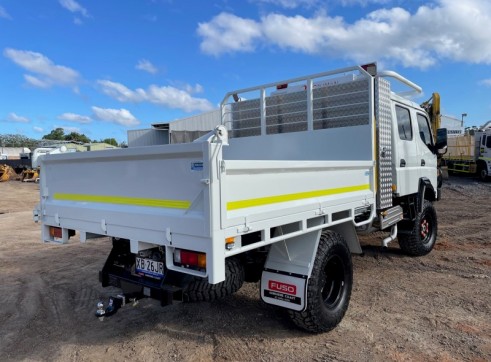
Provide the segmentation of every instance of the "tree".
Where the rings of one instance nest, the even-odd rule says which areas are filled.
[[[64,129],[62,128],[57,128],[53,130],[48,134],[43,136],[42,139],[55,140],[65,140],[65,136]]]
[[[72,132],[68,134],[65,135],[65,132],[63,128],[59,127],[51,131],[50,133],[43,136],[42,139],[51,140],[65,141],[69,141],[85,143],[90,143],[91,141],[88,137],[83,134],[81,134],[77,132]]]
[[[27,137],[22,135],[14,134],[6,134],[4,135],[0,135],[0,146],[3,147],[26,147],[32,149],[38,147],[39,141]]]
[[[101,142],[109,144],[114,146],[118,146],[118,141],[117,143],[116,139],[112,138],[108,138],[101,140]]]
[[[65,136],[63,140],[70,141],[85,143],[90,143],[91,141],[88,137],[83,134],[80,134],[76,132],[71,132],[71,133]]]

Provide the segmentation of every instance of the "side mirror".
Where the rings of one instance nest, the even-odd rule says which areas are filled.
[[[437,130],[437,134],[436,143],[435,147],[438,153],[441,154],[445,153],[445,152],[447,148],[447,129],[445,128],[441,128]]]

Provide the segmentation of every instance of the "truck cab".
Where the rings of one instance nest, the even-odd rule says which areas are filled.
[[[392,134],[392,140],[395,147],[392,159],[394,183],[394,193],[400,197],[413,194],[418,190],[420,180],[427,180],[429,185],[433,188],[434,196],[436,199],[437,183],[437,156],[435,150],[435,146],[428,114],[417,104],[402,97],[394,95],[392,97],[392,115],[394,122],[394,126]]]

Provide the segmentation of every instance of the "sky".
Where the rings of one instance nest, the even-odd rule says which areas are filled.
[[[170,121],[215,109],[228,91],[375,61],[380,69],[396,71],[422,87],[424,92],[416,101],[422,104],[434,91],[441,94],[442,114],[460,119],[465,112],[465,126],[482,125],[491,118],[491,0],[329,0],[211,0],[0,0],[0,134],[20,134],[37,139],[59,127],[86,135],[93,140],[114,138],[120,142],[127,140],[127,130],[148,128],[154,123]]]

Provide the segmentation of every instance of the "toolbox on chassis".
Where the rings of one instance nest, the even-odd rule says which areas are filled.
[[[381,241],[384,246],[397,237],[401,248],[410,255],[424,255],[432,250],[437,234],[437,218],[432,202],[438,199],[437,180],[437,156],[447,139],[434,140],[430,123],[436,121],[421,106],[391,91],[390,79],[420,93],[421,88],[394,72],[377,72],[375,63],[332,71],[227,93],[221,105],[222,123],[207,135],[191,143],[131,148],[88,153],[49,155],[42,160],[43,175],[40,182],[40,203],[34,211],[34,220],[42,222],[42,241],[66,242],[78,230],[82,242],[101,236],[112,236],[113,248],[100,274],[101,284],[121,287],[124,293],[118,305],[130,296],[158,298],[164,306],[179,298],[188,301],[211,300],[236,292],[244,281],[259,282],[262,301],[288,309],[292,320],[299,326],[314,333],[330,330],[340,322],[348,307],[352,284],[351,253],[362,253],[357,234],[380,230],[390,231],[390,235]],[[106,311],[110,312],[115,308],[112,299]],[[104,304],[99,304],[99,315],[104,315]]]

